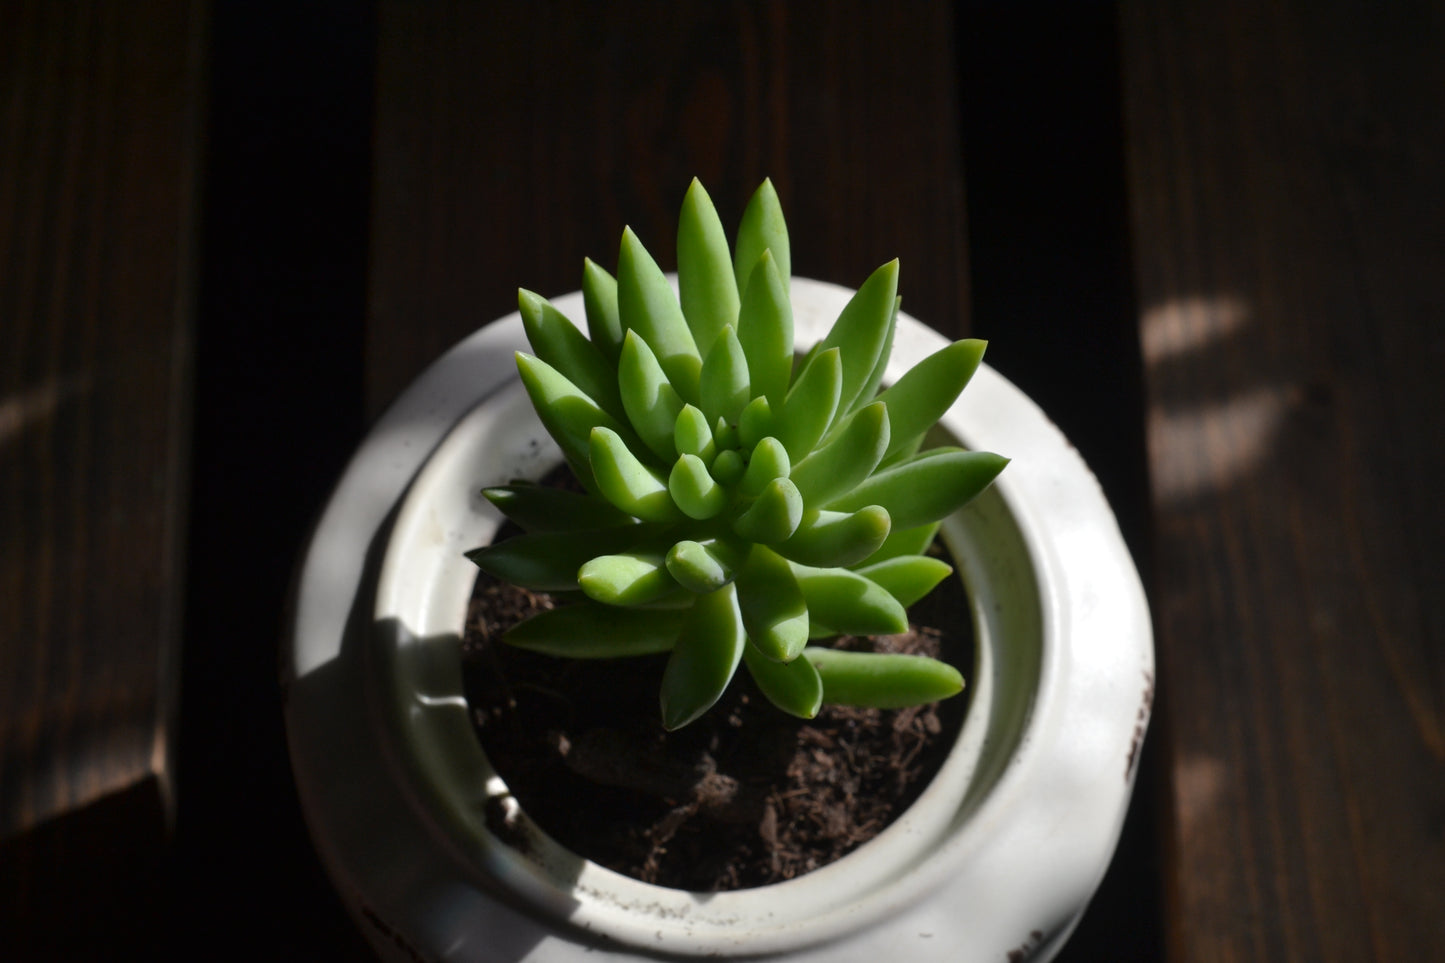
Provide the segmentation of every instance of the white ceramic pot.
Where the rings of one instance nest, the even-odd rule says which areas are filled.
[[[579,858],[532,825],[488,763],[472,731],[461,682],[460,635],[476,568],[461,553],[488,541],[500,518],[478,491],[520,476],[538,477],[559,460],[516,377],[512,351],[526,347],[520,319],[514,314],[482,329],[436,362],[378,423],[347,469],[313,537],[298,580],[286,671],[288,734],[302,802],[320,855],[350,910],[382,956],[399,960],[573,961],[750,956],[806,961],[1048,960],[1069,935],[1107,868],[1121,827],[1154,688],[1151,629],[1140,581],[1097,483],[1072,447],[1025,396],[985,365],[941,424],[960,444],[1003,453],[1013,461],[989,490],[945,523],[943,531],[973,605],[977,647],[969,710],[953,753],[917,802],[883,834],[832,865],[788,882],[722,894],[694,894],[643,883]],[[831,285],[794,278],[795,329],[800,350],[824,335],[852,292]],[[900,314],[889,381],[946,343],[918,322]],[[572,318],[583,316],[580,294],[553,302]]]

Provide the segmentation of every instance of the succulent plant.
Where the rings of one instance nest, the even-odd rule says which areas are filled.
[[[559,595],[561,604],[516,625],[503,638],[514,646],[560,656],[606,658],[669,652],[660,695],[663,726],[678,729],[708,711],[743,663],[767,698],[786,712],[809,719],[824,702],[893,708],[933,701],[961,691],[962,675],[944,662],[920,656],[851,652],[808,643],[828,636],[902,633],[908,629],[906,610],[952,571],[945,562],[925,554],[942,520],[987,487],[1007,462],[998,455],[945,446],[919,451],[925,436],[956,398],[980,363],[984,342],[964,339],[941,349],[880,392],[897,318],[897,260],[881,266],[863,283],[820,344],[795,361],[787,229],[775,190],[765,180],[747,206],[732,251],[707,191],[695,179],[682,202],[677,245],[678,293],[630,228],[623,231],[615,278],[589,259],[583,263],[587,336],[546,300],[523,289],[518,297],[532,354],[517,353],[519,374],[543,424],[559,446],[584,492],[521,483],[486,489],[485,496],[524,533],[467,553],[480,568],[503,580]]]

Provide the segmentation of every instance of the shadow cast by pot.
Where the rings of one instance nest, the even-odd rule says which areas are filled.
[[[283,684],[289,727],[311,734],[304,742],[292,742],[291,753],[305,757],[295,769],[302,793],[328,814],[324,822],[310,825],[317,852],[343,895],[359,927],[377,949],[404,957],[420,952],[418,941],[456,948],[483,943],[488,959],[506,963],[531,957],[555,924],[539,919],[486,873],[435,804],[436,789],[428,786],[400,746],[398,719],[418,714],[428,722],[449,705],[439,687],[439,663],[448,651],[456,662],[457,637],[416,638],[395,620],[374,619],[374,586],[393,519],[390,514],[367,546],[359,588],[348,608],[337,655]],[[401,718],[396,712],[395,685],[378,675],[389,663],[393,672],[403,649],[402,666],[426,682]],[[497,800],[487,795],[476,813],[452,813],[496,822]],[[563,862],[551,865],[552,877],[566,879],[570,868]],[[377,878],[390,881],[382,890],[360,884]],[[433,870],[440,862],[456,869],[444,878]],[[458,779],[476,779],[476,770],[456,773]],[[326,746],[326,752],[309,752],[308,746]],[[452,710],[465,724],[465,708]],[[566,917],[568,906],[552,907]],[[419,851],[434,855],[418,861]]]

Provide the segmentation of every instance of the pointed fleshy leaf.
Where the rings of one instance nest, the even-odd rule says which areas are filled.
[[[814,567],[847,567],[866,559],[880,547],[888,535],[890,524],[888,512],[879,506],[869,506],[852,513],[806,510],[798,528],[791,537],[777,546],[777,551],[790,560]]]
[[[795,345],[792,308],[786,283],[771,252],[764,252],[753,272],[738,313],[737,334],[747,359],[752,397],[767,397],[771,404],[780,408],[786,397],[791,375]]]
[[[842,431],[830,437],[822,447],[794,465],[790,476],[810,508],[825,507],[831,501],[849,492],[865,480],[881,460],[889,440],[889,423],[885,406],[881,403],[875,403],[859,411]],[[845,510],[854,510],[867,504],[884,504],[875,500],[852,506]]]
[[[890,453],[886,455],[876,471],[891,468],[910,460],[917,455],[928,437],[928,432],[900,443],[894,438],[890,438]]]
[[[951,566],[939,559],[920,555],[895,557],[857,568],[856,572],[882,586],[904,607],[908,608],[924,597],[954,570]]]
[[[736,425],[726,417],[718,416],[713,426],[713,436],[719,449],[734,449],[738,447],[739,439]]]
[[[677,584],[667,569],[665,557],[661,552],[626,552],[593,557],[580,567],[577,577],[578,587],[591,599],[609,606],[631,606],[642,605],[663,598],[676,588]]]
[[[589,337],[609,361],[615,364],[620,352],[624,330],[621,323],[617,300],[617,283],[611,274],[588,258],[584,258],[582,289]]]
[[[701,358],[674,291],[664,274],[633,232],[628,227],[623,233],[619,254],[617,279],[619,312],[624,327],[634,331],[648,344],[673,386],[685,401],[697,402]]]
[[[893,596],[882,587],[863,576],[842,568],[815,568],[794,563],[793,570],[799,586],[807,602],[811,620],[827,626],[836,632],[857,635],[897,634],[908,630],[907,613]]]
[[[754,645],[748,644],[744,651],[744,659],[750,674],[764,696],[777,707],[794,716],[805,719],[815,718],[821,706],[824,692],[821,677],[811,661],[805,658],[797,658],[785,663],[766,658]]]
[[[732,581],[736,576],[746,557],[745,546],[735,542],[719,539],[707,539],[703,541],[684,540],[677,543],[669,550],[666,561],[669,570],[676,581],[689,591],[700,594],[713,591]]]
[[[908,528],[899,528],[890,514],[890,532],[888,537],[876,552],[865,560],[865,564],[873,564],[892,558],[904,556],[922,555],[926,553],[937,535],[941,523],[937,522]]]
[[[669,521],[679,518],[681,514],[671,498],[666,481],[658,472],[641,462],[632,452],[617,433],[599,426],[592,432],[589,448],[589,459],[598,488],[609,501],[624,512],[646,521]]]
[[[738,576],[739,601],[745,626],[752,644],[769,660],[785,662],[796,658],[808,641],[810,616],[806,601],[788,562],[766,546],[754,545]]]
[[[706,464],[695,454],[682,454],[674,465],[667,482],[669,492],[674,503],[682,513],[696,520],[705,520],[717,516],[727,504],[729,499],[727,490],[717,483],[711,475]]]
[[[609,362],[597,346],[580,332],[574,324],[550,303],[533,292],[519,289],[519,308],[528,342],[537,356],[567,378],[580,390],[615,418],[620,420],[626,417],[618,390],[615,365]]]
[[[963,677],[956,668],[934,659],[914,655],[845,651],[813,646],[804,649],[804,656],[818,670],[823,686],[823,701],[828,704],[890,709],[926,704],[958,694],[964,687]]]
[[[809,454],[827,430],[838,407],[842,383],[841,352],[835,348],[814,354],[805,364],[788,393],[780,414],[775,420],[775,434],[783,442],[792,461],[798,463]]]
[[[482,494],[509,519],[527,531],[547,531],[567,529],[590,529],[632,524],[633,519],[601,497],[532,484],[514,484],[483,489]]]
[[[705,462],[710,462],[716,452],[713,435],[706,416],[696,407],[689,404],[683,406],[675,421],[673,437],[675,450],[678,455],[687,454],[695,455]]]
[[[759,495],[773,479],[789,477],[791,468],[787,453],[782,443],[775,438],[767,437],[758,442],[754,447],[739,487],[741,494],[751,497]]]
[[[735,533],[749,541],[770,544],[783,541],[795,531],[801,519],[803,511],[803,500],[796,487],[789,479],[778,478],[770,482],[748,508],[735,519],[732,526]]]
[[[920,438],[936,424],[952,405],[978,368],[987,343],[973,338],[952,343],[919,362],[880,395],[878,400],[887,404],[891,430],[889,449],[885,458]]]
[[[602,426],[630,436],[631,432],[567,379],[544,361],[519,351],[516,356],[518,369],[524,386],[543,425],[559,446],[574,472],[585,487],[595,490],[595,483],[590,466],[589,452],[591,431],[595,427]]]
[[[722,418],[733,424],[750,399],[748,379],[749,375],[747,360],[733,326],[726,326],[717,336],[703,364],[701,374],[701,408],[710,418]]]
[[[678,416],[684,405],[650,348],[635,332],[627,331],[624,336],[617,372],[620,393],[627,418],[647,448],[665,465],[670,465],[675,456],[673,431]]]
[[[896,330],[897,318],[901,303],[901,297],[895,297],[884,340],[876,361],[868,377],[849,407],[849,412],[855,412],[873,400],[884,376],[891,357]]]
[[[841,348],[842,384],[839,409],[845,412],[849,410],[871,375],[887,340],[890,320],[893,316],[898,278],[898,263],[896,259],[877,269],[864,283],[842,311],[828,334],[820,343],[823,350],[833,347]]]
[[[735,449],[728,449],[718,453],[714,459],[709,472],[719,484],[730,487],[738,483],[745,471],[745,463],[740,452]]]
[[[633,525],[599,530],[529,533],[466,552],[466,556],[484,571],[500,579],[537,591],[557,591],[578,589],[577,575],[582,565],[598,555],[631,549],[656,530]]]
[[[786,224],[781,205],[774,187],[769,179],[765,179],[751,198],[740,223],[734,251],[734,267],[739,294],[746,292],[755,267],[765,251],[770,251],[778,272],[786,288],[790,277],[791,266],[790,249]]]
[[[752,449],[764,438],[772,434],[773,421],[770,403],[766,397],[760,396],[755,398],[745,406],[738,419],[738,438],[740,446],[745,449]]]
[[[539,613],[517,624],[503,634],[502,641],[515,647],[548,655],[571,658],[612,658],[647,655],[671,651],[686,615],[685,610],[622,609],[584,600]]]
[[[675,730],[695,720],[715,704],[732,678],[741,659],[746,640],[734,586],[729,584],[711,593],[699,596],[688,613],[663,675],[660,698],[662,721],[666,729]]]
[[[724,326],[738,323],[739,293],[726,234],[711,199],[699,181],[694,178],[684,198],[680,214],[677,239],[677,263],[681,308],[700,354],[705,357]]]
[[[986,488],[1008,463],[1008,459],[992,453],[948,449],[928,452],[894,468],[879,472],[824,506],[833,510],[848,511],[872,504],[882,505],[888,510],[895,526],[906,529],[940,520],[953,513]]]

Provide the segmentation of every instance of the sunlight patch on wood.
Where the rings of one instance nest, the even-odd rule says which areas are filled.
[[[1210,296],[1198,295],[1173,299],[1144,311],[1140,331],[1142,355],[1147,366],[1197,351],[1204,347],[1224,341],[1232,337],[1249,322],[1251,313],[1247,303],[1230,295]]]
[[[1152,409],[1148,420],[1148,443],[1150,447],[1152,483],[1157,503],[1168,504],[1235,484],[1269,456],[1286,411],[1289,394],[1282,386],[1262,386],[1238,393],[1220,402],[1180,411]]]

